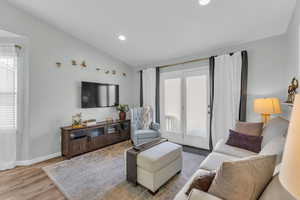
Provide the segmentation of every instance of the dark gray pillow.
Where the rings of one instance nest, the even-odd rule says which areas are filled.
[[[240,148],[257,153],[259,153],[261,150],[261,146],[263,137],[261,136],[256,136],[248,135],[231,130],[229,130],[230,132],[229,137],[226,143],[228,145]]]

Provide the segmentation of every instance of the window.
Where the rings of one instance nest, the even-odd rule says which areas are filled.
[[[17,64],[17,54],[16,50],[14,46],[0,46],[0,129],[17,129]]]

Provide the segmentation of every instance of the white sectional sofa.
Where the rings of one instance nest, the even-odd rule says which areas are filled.
[[[259,199],[260,200],[295,200],[281,185],[278,178],[280,163],[281,158],[284,147],[285,137],[287,132],[288,126],[288,121],[279,117],[273,119],[268,123],[264,129],[263,134],[264,138],[261,152],[258,154],[242,149],[226,145],[226,140],[222,140],[218,142],[213,151],[208,156],[201,164],[199,168],[175,197],[174,200],[221,200],[221,199],[205,192],[199,190],[193,189],[188,197],[185,193],[189,187],[194,177],[198,175],[204,174],[210,171],[215,171],[221,166],[224,161],[233,161],[237,160],[251,156],[258,155],[272,155],[276,154],[278,159],[278,165],[275,170],[273,178]]]

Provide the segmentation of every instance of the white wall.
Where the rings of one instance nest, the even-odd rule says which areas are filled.
[[[206,52],[201,52],[192,56],[181,58],[176,59],[159,64],[159,65],[180,62],[193,59],[198,58],[208,57],[214,55],[220,55],[231,52],[242,50],[248,50],[248,60],[249,64],[248,69],[248,96],[247,119],[249,121],[260,121],[260,116],[252,111],[253,100],[258,97],[279,97],[282,101],[285,100],[286,96],[288,80],[286,72],[287,58],[287,39],[285,35],[282,35],[247,43],[232,47],[228,47],[223,49],[219,49]],[[287,108],[283,107],[284,112],[289,112]],[[139,87],[137,85],[137,90]]]
[[[300,2],[298,1],[297,1],[293,16],[290,23],[286,34],[287,40],[287,47],[288,63],[286,67],[286,72],[287,76],[289,79],[290,82],[293,76],[298,76],[296,77],[300,78],[300,74],[299,55],[300,54],[299,47],[299,42],[300,16]]]
[[[114,110],[109,108],[89,109],[80,109],[80,81],[91,81],[120,84],[120,103],[124,103],[132,105],[134,102],[134,92],[131,88],[133,84],[133,72],[132,68],[95,48],[21,11],[16,9],[5,2],[1,0],[0,5],[0,29],[12,32],[25,37],[28,39],[28,43],[23,50],[28,51],[29,59],[28,67],[29,75],[29,110],[28,114],[29,122],[29,127],[28,132],[23,132],[22,136],[28,138],[28,148],[24,143],[20,148],[20,152],[27,152],[22,155],[18,155],[19,159],[26,160],[55,153],[60,151],[60,126],[71,124],[71,116],[78,112],[82,112],[85,119],[94,118],[98,120],[102,120],[111,115]],[[106,75],[96,72],[95,67],[110,69],[128,73],[126,78],[119,75]],[[79,61],[85,60],[88,65],[87,69],[71,66],[71,59]],[[55,62],[62,62],[62,68],[57,68]]]

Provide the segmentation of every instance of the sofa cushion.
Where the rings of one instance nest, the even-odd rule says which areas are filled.
[[[138,167],[142,168],[150,172],[154,172],[166,166],[176,159],[181,156],[182,150],[182,146],[169,142],[164,142],[157,145],[138,154],[137,159],[137,163]]]
[[[286,138],[281,136],[279,136],[272,139],[272,140],[265,145],[259,154],[260,155],[276,155],[277,157],[277,163],[280,163],[281,161],[282,155],[284,150],[284,146],[285,144]]]
[[[275,166],[276,156],[254,156],[248,158],[233,162],[224,162],[219,170],[217,171],[216,176],[208,192],[218,197],[229,200],[257,200],[260,195],[263,191],[266,185],[268,184],[272,177]]]
[[[260,200],[296,200],[290,193],[285,190],[285,189],[281,184],[279,180],[279,176],[277,175],[276,175],[272,178],[271,182],[268,185],[259,199]]]
[[[225,154],[241,158],[257,155],[256,153],[243,149],[227,145],[225,139],[221,139],[216,145],[214,149],[214,152],[222,153]]]
[[[185,193],[188,189],[194,178],[198,176],[204,175],[209,173],[211,172],[203,169],[200,169],[196,171],[183,187],[179,192],[178,192],[173,200],[187,200],[188,198],[188,197]]]
[[[280,136],[285,137],[287,133],[289,124],[289,121],[281,117],[278,117],[271,119],[266,125],[262,133],[263,137],[262,145],[263,147],[274,138]]]
[[[228,145],[240,148],[251,151],[257,153],[259,153],[261,150],[262,136],[256,136],[243,134],[232,130],[228,130],[230,131],[229,137],[226,143]]]
[[[188,200],[223,200],[219,198],[208,193],[195,189],[193,189],[188,198]]]
[[[235,131],[245,134],[255,136],[261,136],[263,129],[263,123],[261,122],[242,122],[238,121],[237,123],[236,121]]]
[[[139,139],[154,138],[158,136],[160,134],[157,131],[149,129],[145,129],[143,130],[136,130],[136,132],[135,133],[137,138]]]
[[[240,159],[240,158],[224,154],[216,152],[211,152],[213,153],[210,153],[202,163],[201,162],[200,168],[203,169],[210,171],[212,171],[216,170],[221,166],[223,162],[230,161],[234,161]]]

